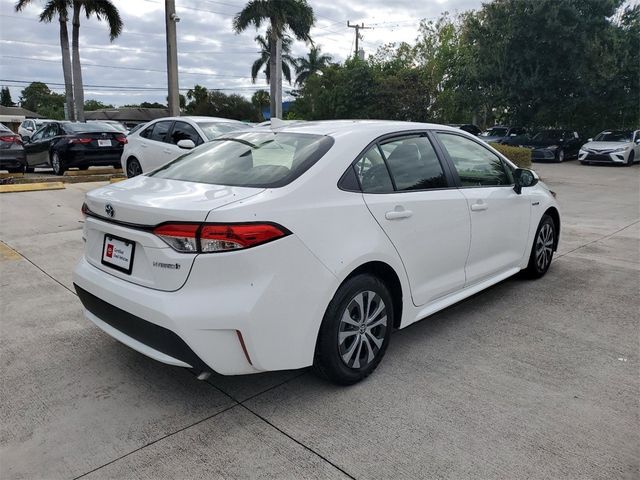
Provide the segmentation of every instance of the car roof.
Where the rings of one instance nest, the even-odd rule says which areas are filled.
[[[360,133],[364,134],[369,133],[377,135],[375,136],[404,131],[435,129],[439,129],[460,132],[460,129],[440,124],[395,121],[379,120],[325,120],[319,121],[299,122],[288,124],[273,128],[268,126],[260,127],[255,127],[250,131],[272,131],[311,134],[333,136],[343,134]]]
[[[248,125],[244,122],[232,119],[224,118],[220,117],[202,116],[175,116],[173,117],[162,117],[154,120],[154,121],[179,120],[188,120],[196,122],[210,122],[231,123],[235,123],[243,125]]]

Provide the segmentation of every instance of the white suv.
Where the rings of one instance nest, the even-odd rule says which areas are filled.
[[[25,119],[20,125],[18,129],[18,134],[22,137],[23,141],[29,140],[35,131],[45,124],[54,121],[47,119]]]
[[[222,134],[243,128],[247,128],[247,124],[239,121],[214,117],[171,117],[161,118],[151,122],[145,127],[129,135],[121,159],[122,167],[128,177],[133,177],[161,166],[185,153],[189,150]]]

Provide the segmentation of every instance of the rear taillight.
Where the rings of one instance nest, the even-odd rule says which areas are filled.
[[[87,216],[90,212],[90,211],[87,204],[85,203],[83,203],[81,209],[81,213],[85,216]]]
[[[70,138],[68,141],[69,144],[86,144],[90,143],[93,139],[92,138],[84,137],[77,137],[75,138]]]
[[[155,228],[153,232],[175,250],[184,253],[209,253],[229,251],[243,249],[266,243],[285,236],[291,232],[280,226],[272,223],[207,224],[164,224]]]
[[[22,141],[20,137],[15,135],[7,135],[5,136],[0,136],[0,140],[1,142],[12,143],[22,144]]]
[[[128,143],[127,137],[121,134],[115,136],[115,140],[122,144],[124,144]]]

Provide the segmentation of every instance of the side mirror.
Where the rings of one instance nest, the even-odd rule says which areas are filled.
[[[196,146],[194,142],[190,139],[184,139],[179,141],[178,141],[177,145],[179,148],[186,149],[192,149]]]
[[[637,138],[635,141],[636,144],[639,145],[640,145],[640,138]]]
[[[527,187],[531,187],[537,184],[539,180],[539,178],[535,172],[531,170],[518,168],[514,172],[514,179],[515,183],[514,190],[517,194],[521,194],[523,188]]]
[[[30,143],[31,139],[31,137],[27,136],[22,136],[22,140],[24,144]]]

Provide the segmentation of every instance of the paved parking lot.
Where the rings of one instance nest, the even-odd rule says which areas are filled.
[[[561,247],[546,278],[533,282],[511,279],[395,334],[384,361],[374,375],[359,385],[343,389],[323,382],[306,370],[239,377],[214,377],[200,383],[190,372],[155,362],[116,342],[85,320],[71,284],[71,271],[82,250],[80,209],[83,193],[98,184],[71,184],[63,191],[0,194],[0,263],[1,431],[0,478],[21,478],[467,478],[638,478],[640,472],[639,398],[640,168],[588,167],[570,163],[534,166],[557,194],[564,214]]]

